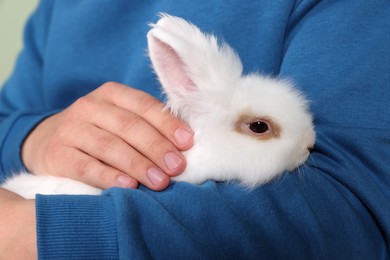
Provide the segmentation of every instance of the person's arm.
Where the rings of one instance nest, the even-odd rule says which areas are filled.
[[[233,184],[218,184],[210,181],[199,187],[183,183],[175,184],[163,192],[157,193],[145,189],[133,190],[114,189],[106,191],[103,196],[38,196],[36,200],[38,244],[40,258],[70,258],[76,254],[93,258],[109,255],[113,258],[160,258],[164,257],[211,258],[286,258],[309,259],[318,258],[341,259],[385,259],[389,257],[390,226],[389,177],[390,167],[387,163],[389,156],[389,92],[388,88],[390,64],[385,61],[389,54],[389,27],[390,12],[385,1],[297,1],[297,7],[290,19],[281,70],[282,74],[298,79],[298,83],[311,100],[316,119],[318,139],[309,165],[292,174],[287,174],[278,181],[258,188],[252,191],[244,190]],[[340,46],[356,55],[340,55]],[[355,64],[365,64],[355,71]],[[341,25],[350,30],[339,30]],[[365,39],[362,44],[355,39]],[[356,127],[355,123],[366,127]],[[351,57],[357,58],[351,63]]]
[[[116,83],[107,83],[88,94],[74,99],[65,100],[72,105],[64,106],[50,99],[49,91],[66,91],[62,85],[45,85],[45,61],[47,40],[50,36],[51,17],[55,12],[50,1],[43,1],[29,21],[25,33],[25,45],[13,74],[0,92],[0,166],[0,181],[12,174],[26,169],[36,174],[66,177],[79,180],[90,185],[104,189],[115,186],[127,188],[136,188],[139,182],[152,189],[159,190],[167,188],[171,176],[176,176],[184,170],[186,163],[181,151],[192,146],[192,130],[182,122],[163,109],[163,103],[147,93]]]
[[[37,259],[36,229],[35,210],[35,200],[26,200],[16,194],[0,188],[0,246],[0,259]]]

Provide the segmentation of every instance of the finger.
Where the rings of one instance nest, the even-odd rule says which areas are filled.
[[[163,172],[160,168],[147,158],[125,142],[121,138],[95,126],[84,124],[86,125],[79,125],[79,133],[73,137],[75,147],[104,163],[130,176],[149,188],[155,190],[160,190],[165,188],[169,185],[170,177]]]
[[[97,105],[96,109],[90,109],[92,114],[87,115],[91,123],[114,134],[123,140],[145,157],[148,158],[163,171],[171,176],[176,176],[184,171],[186,164],[184,156],[177,150],[177,148],[158,131],[147,122],[137,115],[111,104],[103,102]],[[134,150],[132,154],[127,151],[128,156],[134,155]],[[98,116],[95,116],[97,110],[99,111]],[[146,164],[143,160],[142,164]]]
[[[138,185],[137,181],[131,177],[116,169],[107,165],[77,149],[70,147],[66,147],[60,152],[61,160],[55,160],[57,163],[51,172],[59,176],[65,176],[80,181],[89,185],[103,189],[106,189],[111,187],[136,188]]]
[[[175,146],[181,150],[188,150],[193,144],[193,131],[182,121],[170,114],[169,110],[164,109],[165,105],[154,97],[142,91],[117,83],[107,83],[103,89],[103,92],[110,91],[111,95],[111,101],[119,106],[135,113],[143,118],[160,131],[160,133],[171,141]]]

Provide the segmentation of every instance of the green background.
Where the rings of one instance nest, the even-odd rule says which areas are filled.
[[[4,82],[9,76],[15,63],[15,60],[22,47],[22,37],[24,25],[29,15],[35,8],[37,6],[38,0],[0,0],[0,86],[2,86]]]

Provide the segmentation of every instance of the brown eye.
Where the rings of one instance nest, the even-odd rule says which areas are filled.
[[[269,118],[265,117],[258,116],[254,116],[243,114],[237,121],[235,125],[235,130],[240,133],[251,137],[260,140],[267,140],[273,138],[279,138],[281,131],[279,126],[276,122]]]
[[[249,124],[249,126],[248,126],[251,131],[256,134],[261,134],[265,133],[270,130],[269,127],[269,126],[266,122],[262,121],[257,121]]]

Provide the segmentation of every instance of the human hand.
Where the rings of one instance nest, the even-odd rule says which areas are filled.
[[[170,176],[176,176],[184,171],[186,164],[185,159],[180,151],[188,149],[193,145],[192,131],[182,122],[167,111],[163,111],[164,104],[148,94],[121,84],[110,82],[103,85],[84,97],[80,98],[65,110],[42,121],[27,137],[22,148],[22,158],[27,169],[35,174],[47,174],[75,179],[95,187],[104,189],[115,186],[134,188],[138,186],[138,182],[154,190],[161,190],[169,186]]]
[[[0,259],[37,259],[36,225],[35,214],[35,200],[27,200],[16,194],[7,190],[0,188]]]

